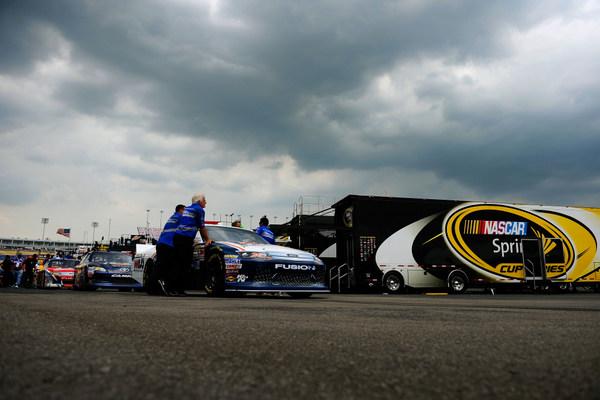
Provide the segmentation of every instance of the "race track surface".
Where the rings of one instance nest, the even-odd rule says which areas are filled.
[[[303,300],[267,295],[214,299],[199,293],[177,298],[152,297],[141,293],[52,291],[16,289],[0,289],[0,399],[166,399],[526,399],[600,399],[600,295],[595,293],[502,295],[470,294],[459,296],[428,296],[421,294],[393,296],[375,295],[319,295]]]

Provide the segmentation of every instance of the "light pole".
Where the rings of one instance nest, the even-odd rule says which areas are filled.
[[[109,243],[110,243],[111,225],[111,218],[109,218],[108,225],[108,239]]]
[[[95,230],[99,225],[99,223],[94,221],[94,222],[91,223],[91,225],[93,229],[92,240],[92,244],[96,243],[95,242]]]
[[[49,219],[50,218],[44,217],[40,219],[43,227],[42,234],[42,245],[43,245],[45,238],[44,240],[45,232],[45,227],[47,223],[48,225]]]
[[[147,216],[146,225],[146,243],[148,243],[149,235],[149,215],[150,209],[147,209],[146,212]]]
[[[250,229],[253,229],[253,215],[249,215],[250,219]]]
[[[159,228],[163,227],[162,226],[162,219],[163,215],[163,211],[161,208],[160,213],[160,219]]]
[[[275,216],[273,217],[276,225],[277,222],[277,218],[279,217]]]

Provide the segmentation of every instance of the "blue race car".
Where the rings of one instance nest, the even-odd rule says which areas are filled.
[[[117,252],[93,251],[86,254],[75,268],[75,274],[73,284],[73,289],[78,290],[94,290],[98,288],[111,288],[118,289],[122,291],[129,291],[133,289],[141,289],[143,285],[132,277],[132,267],[133,263],[130,255],[125,253]]]
[[[308,252],[291,248],[270,244],[255,232],[239,228],[214,225],[206,225],[209,235],[215,244],[207,247],[202,243],[196,243],[194,253],[194,261],[186,273],[189,290],[204,290],[211,296],[222,296],[228,292],[284,292],[293,297],[308,297],[315,293],[328,293],[326,266],[319,258]],[[159,294],[160,290],[156,280],[156,254],[149,254],[147,259],[143,261],[144,266],[143,281],[146,291],[150,294]]]

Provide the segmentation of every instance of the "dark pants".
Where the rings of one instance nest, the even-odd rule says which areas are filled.
[[[33,286],[33,268],[26,265],[23,275],[20,287],[21,286],[25,288],[32,288]]]
[[[175,286],[175,290],[184,290],[186,273],[191,267],[193,259],[193,250],[194,238],[181,235],[175,235],[174,238],[175,255],[176,259],[175,267],[176,273]]]
[[[157,256],[157,271],[156,271],[158,279],[166,281],[168,287],[174,287],[176,284],[178,276],[177,272],[178,270],[176,264],[177,264],[175,248],[164,244],[159,244],[156,246]]]
[[[12,269],[7,269],[9,268],[5,269],[4,268],[4,272],[2,281],[0,286],[6,286],[6,287],[10,286],[14,284],[14,280],[13,278],[14,274]]]

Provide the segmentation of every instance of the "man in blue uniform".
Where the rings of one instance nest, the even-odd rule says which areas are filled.
[[[158,281],[164,294],[168,296],[167,288],[174,287],[175,282],[177,277],[175,272],[176,268],[174,265],[176,261],[173,240],[176,231],[179,225],[181,217],[185,208],[184,204],[180,204],[176,206],[175,212],[167,221],[161,233],[156,247],[158,272],[157,270]]]
[[[183,213],[173,239],[176,257],[176,267],[175,272],[177,276],[174,289],[182,295],[184,292],[184,285],[185,273],[191,265],[193,258],[193,247],[194,241],[197,231],[199,231],[204,242],[207,246],[212,242],[209,237],[205,224],[205,213],[204,209],[207,203],[205,195],[201,193],[197,193],[192,198],[192,204],[184,209]]]
[[[268,218],[265,216],[261,217],[261,218],[259,222],[259,226],[256,230],[256,233],[265,239],[271,244],[275,244],[275,238],[273,232],[268,228],[269,222]]]

